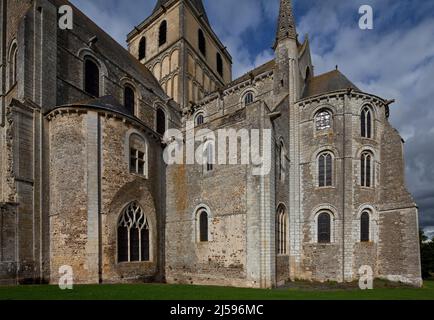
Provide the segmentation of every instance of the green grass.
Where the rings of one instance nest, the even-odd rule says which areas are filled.
[[[76,285],[73,290],[62,291],[56,286],[41,285],[37,286],[0,286],[0,300],[434,300],[434,281],[426,281],[423,288],[390,287],[381,282],[376,290],[362,291],[353,287],[346,288],[333,285],[319,289],[305,284],[300,286],[283,289],[264,290],[260,289],[247,289],[220,287],[175,285],[153,284],[127,285]]]

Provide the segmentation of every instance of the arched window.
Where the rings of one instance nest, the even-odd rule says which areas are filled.
[[[277,254],[280,255],[284,255],[288,254],[287,243],[287,236],[288,230],[287,221],[287,217],[284,206],[280,206],[278,209],[276,217],[276,244]]]
[[[206,41],[204,33],[200,28],[198,31],[198,44],[199,50],[205,57],[206,55]]]
[[[147,145],[143,138],[137,134],[132,134],[129,139],[130,155],[130,173],[137,174],[142,176],[147,177],[148,171],[148,160]]]
[[[9,88],[10,88],[16,84],[17,80],[17,54],[18,56],[17,44],[14,42],[11,47],[9,54],[8,64],[9,66]]]
[[[361,136],[365,138],[372,138],[372,112],[370,108],[366,106],[362,109],[361,116]]]
[[[144,37],[142,37],[139,44],[139,48],[138,59],[141,60],[145,59],[146,57],[146,38]]]
[[[333,158],[331,154],[332,153],[326,152],[321,154],[320,153],[318,160],[318,175],[319,187],[325,187],[332,186],[333,182],[332,176],[333,172]]]
[[[360,220],[361,242],[369,242],[370,240],[370,217],[369,213],[365,211],[365,212],[362,213]]]
[[[159,29],[159,46],[160,46],[164,45],[167,41],[167,21],[165,20],[161,22]]]
[[[373,157],[371,153],[369,152],[363,152],[361,156],[361,186],[366,187],[370,187],[372,186],[373,174]]]
[[[207,214],[206,210],[202,209],[199,213],[199,241],[202,242],[207,242],[209,241],[208,232],[208,212]]]
[[[277,163],[279,170],[278,175],[281,182],[285,181],[286,175],[286,151],[285,146],[283,141],[281,141],[278,148],[278,165]]]
[[[331,241],[331,218],[329,213],[325,212],[319,214],[317,223],[318,237],[318,243],[330,243]]]
[[[156,130],[160,135],[164,135],[166,130],[166,115],[164,111],[160,108],[157,109],[156,120]]]
[[[254,99],[254,95],[253,92],[250,91],[246,93],[244,97],[244,103],[245,105],[249,105],[253,103]]]
[[[133,202],[126,207],[122,213],[118,222],[117,234],[118,250],[118,262],[127,262],[150,261],[150,230],[147,218],[141,207],[135,202]]]
[[[202,125],[204,122],[204,117],[203,113],[198,113],[195,118],[195,125],[198,126]]]
[[[204,149],[205,165],[205,172],[209,172],[214,170],[215,158],[214,154],[215,154],[214,150],[215,146],[214,142],[212,140],[204,145]]]
[[[135,113],[135,92],[133,88],[131,86],[127,85],[126,85],[124,89],[124,105],[127,110],[132,114],[134,115]]]
[[[218,54],[217,52],[216,57],[217,71],[222,78],[223,76],[223,62],[222,57],[219,52]]]
[[[100,92],[100,72],[97,64],[90,58],[85,58],[85,70],[84,75],[85,73],[84,86],[85,92],[92,96],[97,97],[99,97]]]
[[[330,111],[328,110],[322,110],[318,112],[315,117],[315,122],[316,130],[319,131],[330,129],[332,126],[332,115]]]

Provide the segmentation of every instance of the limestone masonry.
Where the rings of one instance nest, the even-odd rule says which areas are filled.
[[[127,35],[128,51],[73,6],[73,30],[61,30],[58,26],[58,7],[71,4],[65,0],[0,0],[0,284],[58,283],[60,266],[72,266],[75,283],[118,283],[140,281],[270,288],[295,280],[350,282],[359,279],[360,266],[372,267],[374,277],[421,285],[417,206],[404,185],[403,139],[388,121],[392,101],[364,92],[358,88],[337,69],[321,75],[314,74],[308,37],[301,41],[297,35],[291,1],[281,0],[274,45],[275,58],[233,81],[231,55],[212,29],[201,0],[158,0],[152,14]],[[206,156],[205,164],[166,165],[162,155],[169,140],[162,138],[167,129],[180,129],[185,135],[185,124],[194,121],[195,130],[244,129],[272,130],[271,172],[263,176],[252,175],[255,164],[221,165],[212,161],[220,147],[211,139],[194,142],[197,147],[203,143]]]

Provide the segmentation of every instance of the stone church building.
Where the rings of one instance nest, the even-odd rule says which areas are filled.
[[[127,35],[128,50],[120,45],[73,6],[73,29],[59,29],[59,7],[72,4],[65,0],[0,0],[0,284],[49,282],[56,284],[62,275],[61,266],[71,266],[75,283],[117,283],[139,281],[271,288],[292,280],[332,281],[345,282],[358,280],[360,266],[371,266],[374,277],[421,286],[417,206],[405,186],[402,137],[388,122],[392,101],[367,93],[357,87],[337,69],[321,75],[314,74],[308,37],[302,41],[297,35],[291,0],[281,0],[274,45],[275,58],[237,79],[232,79],[232,57],[213,30],[201,0],[158,0],[152,14]],[[193,122],[196,129],[266,129],[272,131],[271,172],[264,176],[252,175],[255,165],[242,164],[220,165],[212,161],[217,148],[215,141],[208,140],[206,165],[166,164],[163,155],[168,141],[164,135],[167,129],[184,130],[187,122]]]

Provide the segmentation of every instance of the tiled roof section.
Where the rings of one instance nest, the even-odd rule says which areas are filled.
[[[352,89],[360,91],[353,83],[338,70],[333,70],[333,71],[311,78],[308,82],[304,90],[302,98],[306,98],[323,94],[330,92],[342,90],[351,88]]]
[[[57,109],[70,107],[79,108],[91,108],[109,111],[130,117],[134,117],[135,116],[116,99],[110,95],[101,97],[77,102],[72,104],[57,106],[48,111],[48,113],[52,112],[52,111]]]
[[[208,22],[209,22],[204,5],[203,4],[202,0],[185,0],[188,2],[198,11],[199,15],[202,15],[204,19]],[[158,0],[152,14],[156,13],[162,6],[166,6],[172,0]]]
[[[238,78],[234,80],[222,89],[227,89],[243,82],[248,80],[252,77],[255,77],[265,72],[273,70],[273,69],[275,65],[275,60],[273,59],[262,65],[252,70]]]
[[[57,6],[68,4],[74,9],[74,23],[86,28],[89,34],[96,36],[98,40],[96,47],[102,46],[104,56],[111,61],[116,61],[120,68],[126,70],[136,79],[153,92],[160,97],[165,99],[167,97],[165,93],[158,82],[150,71],[115,40],[97,25],[93,21],[67,0],[49,0]],[[103,50],[106,48],[110,48],[110,50]]]

